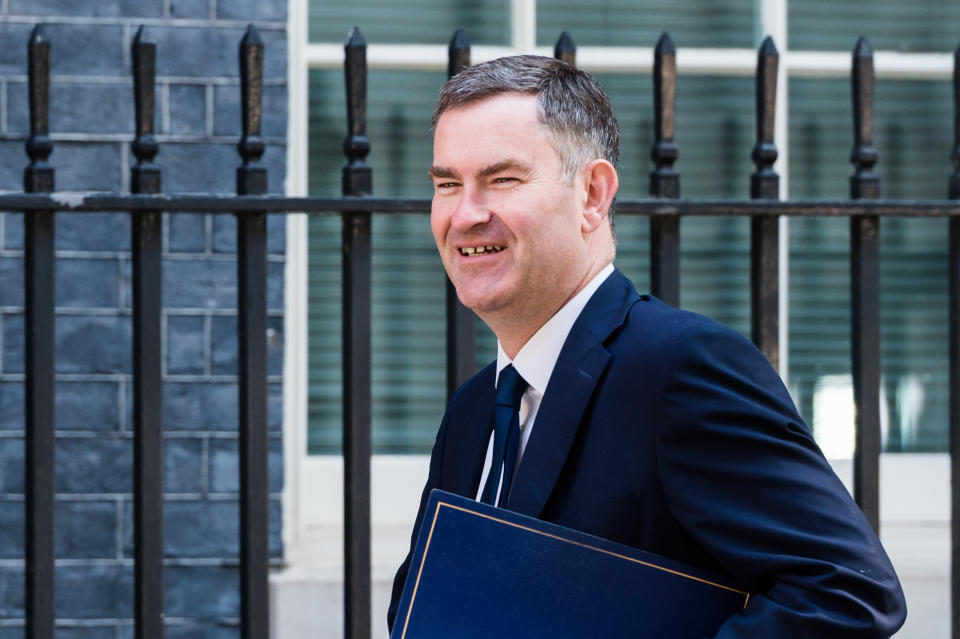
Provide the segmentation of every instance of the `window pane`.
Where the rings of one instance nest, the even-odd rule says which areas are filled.
[[[869,2],[854,0],[790,0],[788,4],[788,25],[791,49],[805,50],[835,50],[852,51],[859,33],[865,35],[875,50],[920,51],[953,51],[959,38],[957,27],[960,22],[960,3],[940,0],[915,0],[909,3],[898,0],[873,0]]]
[[[550,0],[537,2],[537,40],[539,45],[553,45],[563,30],[568,31],[576,44],[583,46],[654,46],[663,31],[668,32],[676,45],[683,47],[750,47],[754,45],[753,22],[754,0],[675,0],[671,2],[655,2],[651,0],[596,0],[592,3],[578,0]]]
[[[343,42],[353,25],[358,25],[367,42],[381,44],[403,43],[408,44],[447,44],[457,28],[464,28],[471,43],[478,45],[508,45],[510,37],[509,12],[509,0],[407,0],[403,2],[392,0],[355,0],[351,2],[332,2],[328,0],[311,0],[309,7],[309,41],[314,42]]]
[[[882,219],[880,228],[881,248],[880,296],[881,312],[881,360],[885,449],[892,451],[945,451],[947,447],[947,224],[945,220]],[[790,385],[795,399],[828,455],[849,455],[852,445],[853,404],[850,371],[849,231],[846,219],[793,219],[790,224]],[[942,199],[946,193],[952,112],[948,82],[882,80],[876,85],[875,142],[879,155],[877,167],[883,197],[902,199]],[[794,198],[846,199],[853,168],[848,159],[853,137],[848,80],[795,79],[790,82],[791,191]]]

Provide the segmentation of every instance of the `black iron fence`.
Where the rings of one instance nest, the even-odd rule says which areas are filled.
[[[153,130],[156,47],[139,31],[132,45],[136,119],[130,194],[108,193],[68,198],[54,196],[54,169],[46,162],[52,150],[48,122],[50,43],[38,25],[29,41],[30,130],[23,193],[0,193],[0,211],[25,211],[26,561],[26,637],[52,639],[54,626],[54,401],[54,212],[81,214],[97,211],[128,211],[132,219],[134,383],[135,616],[137,638],[158,638],[163,636],[161,369],[161,214],[176,212],[231,213],[237,217],[241,508],[241,620],[243,637],[266,637],[268,614],[266,360],[266,215],[295,212],[339,214],[343,224],[343,428],[345,535],[345,635],[352,638],[370,637],[371,279],[371,214],[429,213],[429,199],[372,197],[372,172],[365,159],[371,148],[366,135],[366,43],[355,28],[345,46],[348,132],[344,147],[348,165],[343,169],[342,197],[266,197],[266,170],[258,162],[265,149],[260,137],[263,45],[252,26],[240,44],[242,137],[238,145],[237,194],[161,195],[161,169],[152,162],[159,149]],[[778,201],[779,177],[772,168],[778,155],[773,136],[778,53],[770,38],[759,49],[756,79],[757,131],[749,200],[681,201],[679,174],[671,167],[679,154],[675,142],[676,51],[666,33],[656,45],[654,72],[655,139],[649,198],[618,201],[618,215],[646,215],[650,222],[650,265],[652,293],[676,305],[679,291],[679,227],[682,216],[739,216],[751,219],[752,338],[774,366],[778,365],[779,217],[843,216],[850,219],[852,361],[856,415],[854,466],[854,497],[874,527],[879,527],[880,383],[878,230],[880,216],[949,218],[950,393],[952,637],[960,637],[960,49],[955,53],[954,92],[956,119],[948,199],[940,201],[889,201],[880,199],[880,183],[872,169],[878,158],[872,143],[874,70],[872,50],[862,37],[853,52],[852,77],[854,140],[849,201]],[[447,390],[452,390],[474,371],[472,318],[447,287]],[[470,46],[460,30],[449,44],[449,74],[470,65]],[[576,48],[565,33],[555,47],[555,56],[575,64]]]

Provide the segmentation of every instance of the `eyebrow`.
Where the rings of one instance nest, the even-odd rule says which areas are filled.
[[[514,159],[509,159],[489,165],[481,169],[478,174],[479,177],[488,177],[504,171],[514,169],[526,172],[531,168],[524,162]],[[431,177],[438,178],[449,178],[460,179],[459,173],[451,168],[440,166],[433,166],[428,169],[428,173]]]

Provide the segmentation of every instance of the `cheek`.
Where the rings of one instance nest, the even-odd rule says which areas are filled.
[[[445,215],[439,207],[433,205],[431,209],[430,224],[431,232],[438,247],[442,245],[449,223],[449,216]]]

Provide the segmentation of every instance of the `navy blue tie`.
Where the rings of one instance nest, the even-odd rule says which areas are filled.
[[[497,505],[504,505],[509,494],[510,486],[519,448],[519,409],[522,396],[528,385],[511,364],[500,372],[495,402],[494,423],[494,443],[489,474],[481,499],[485,503],[494,504],[502,471],[503,481]]]

